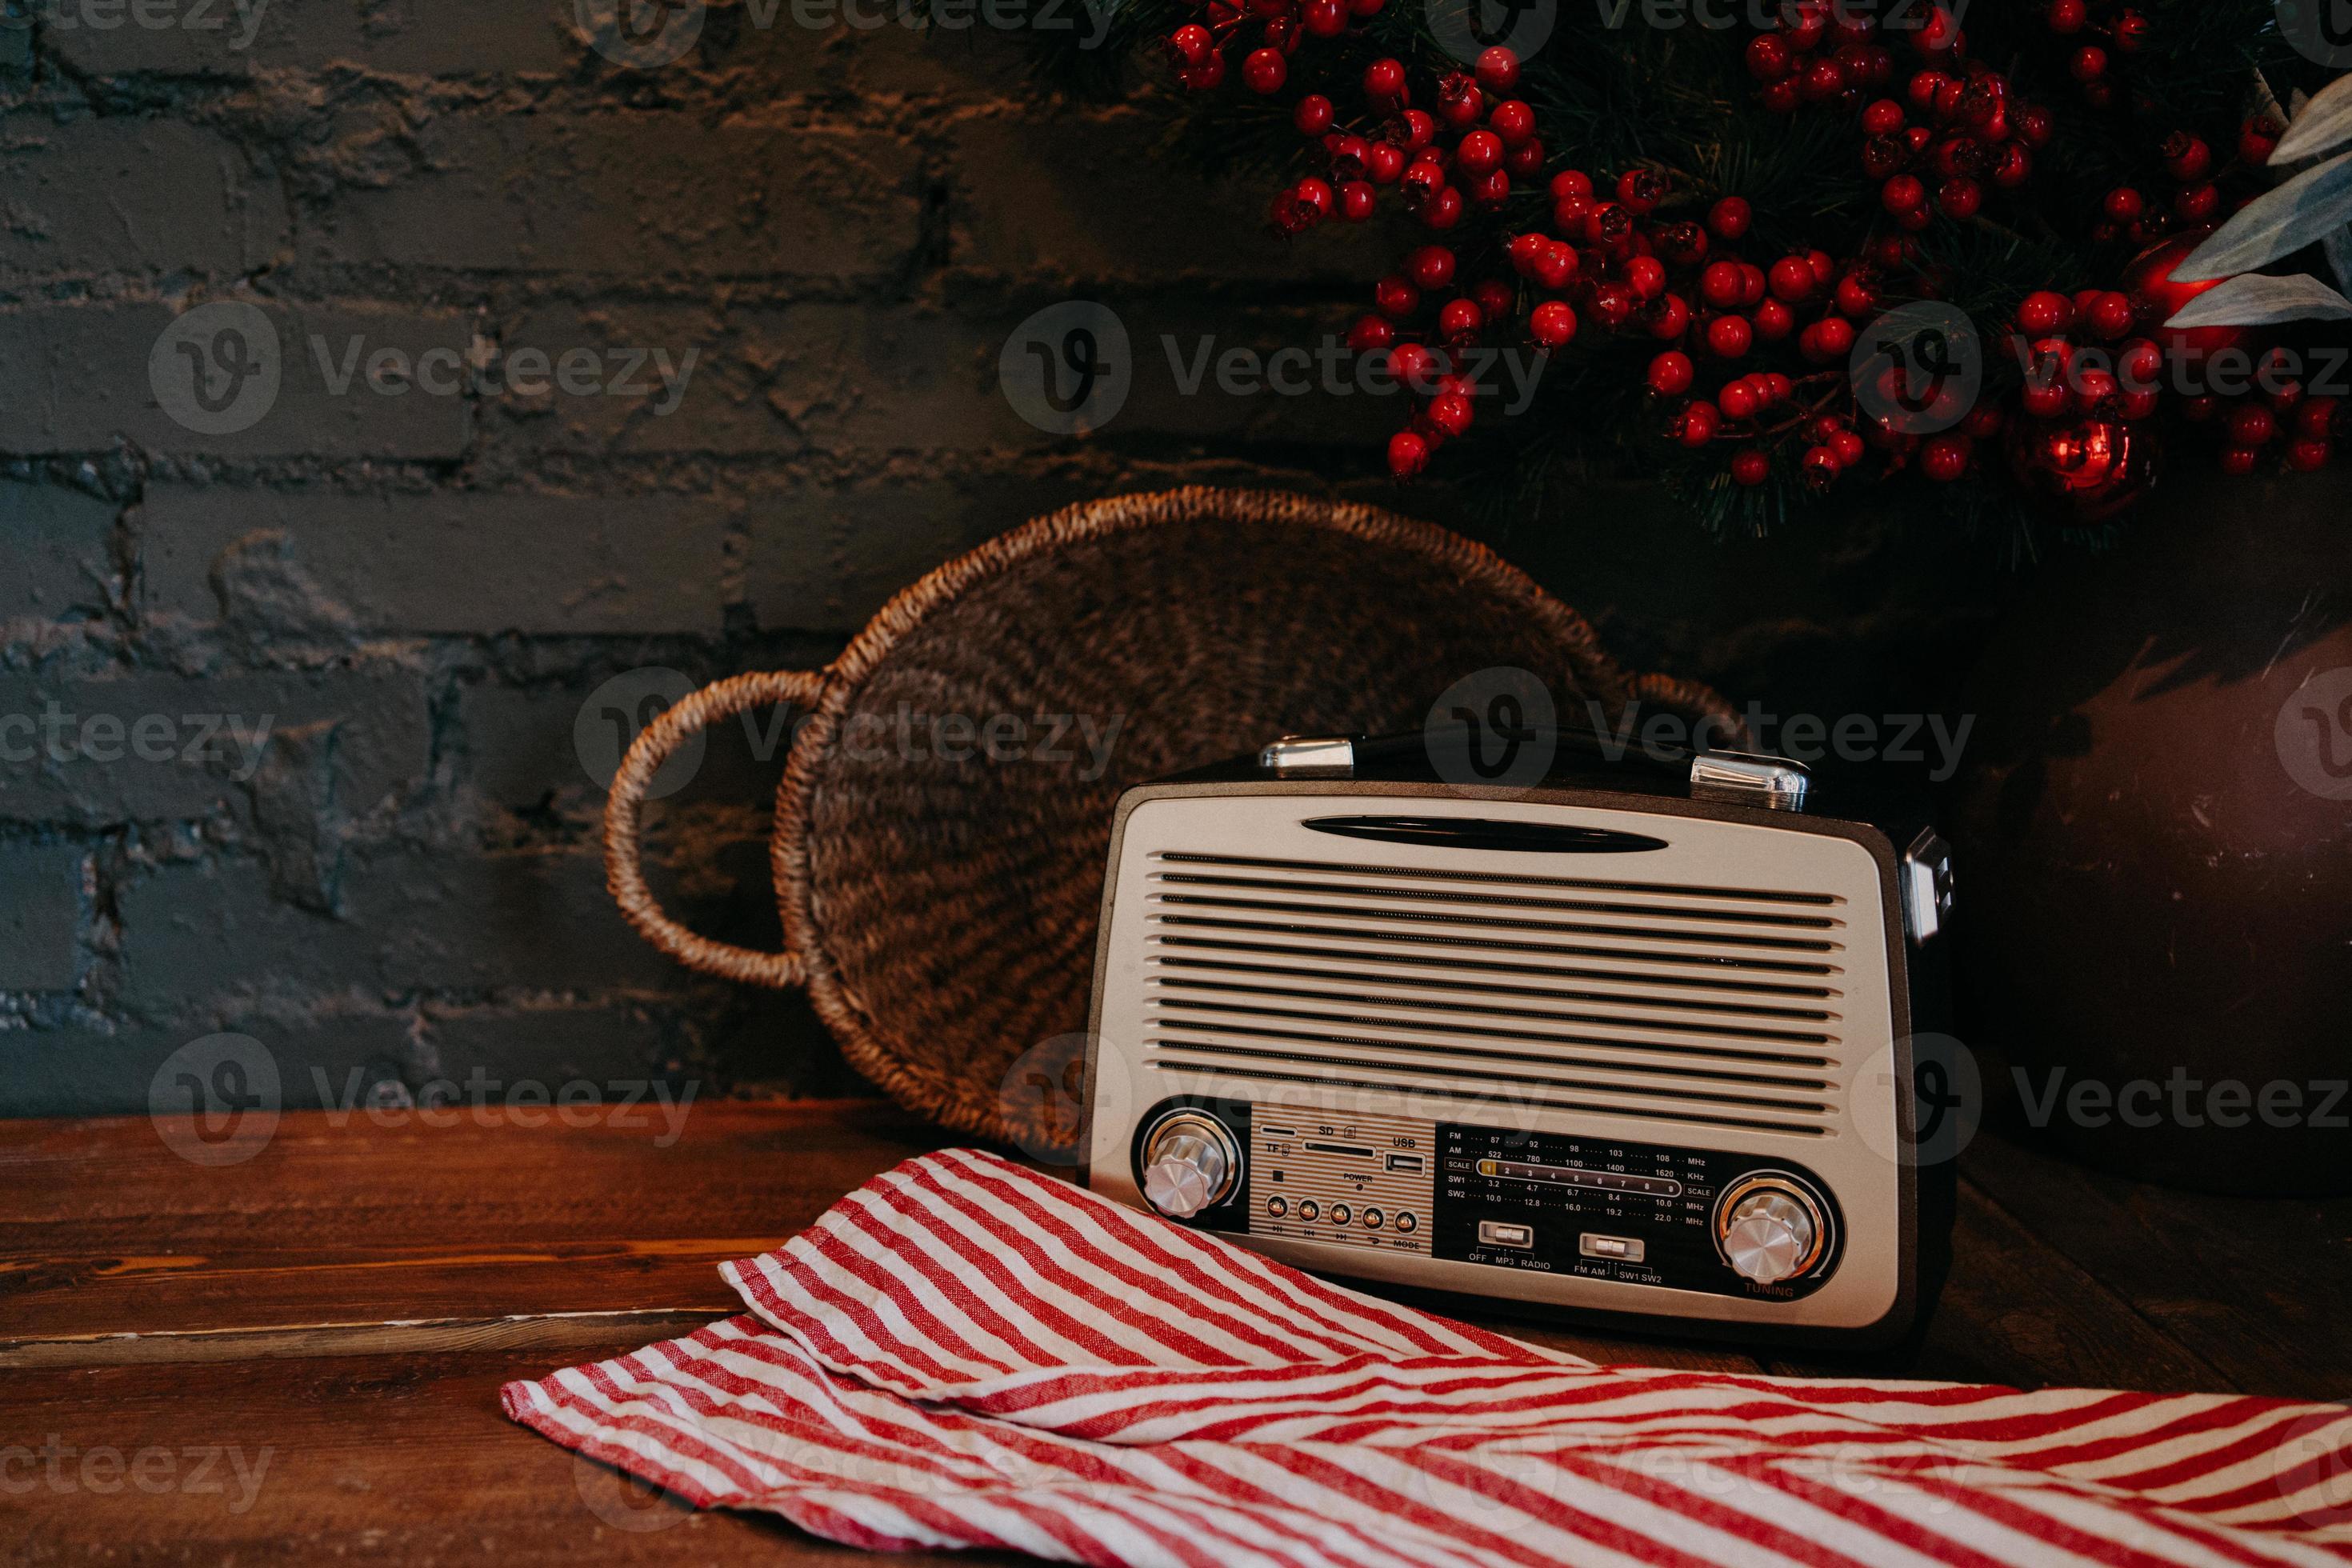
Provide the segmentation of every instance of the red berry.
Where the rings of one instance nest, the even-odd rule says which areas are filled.
[[[2341,400],[2332,396],[2315,396],[2306,399],[2295,411],[2295,427],[2299,435],[2306,438],[2324,439],[2332,437]]]
[[[1788,305],[1776,299],[1768,299],[1756,305],[1752,316],[1756,336],[1760,340],[1776,342],[1787,339],[1795,329],[1795,315]]]
[[[1801,302],[1811,296],[1819,287],[1812,267],[1806,257],[1790,256],[1775,262],[1769,274],[1769,286],[1773,297],[1784,302],[1792,304]]]
[[[1531,182],[1541,174],[1547,160],[1546,149],[1540,138],[1531,135],[1510,145],[1506,160],[1506,167],[1515,179]]]
[[[2236,446],[2252,448],[2263,447],[2276,437],[2279,432],[2276,417],[2267,406],[2249,403],[2231,410],[2225,423],[2230,440]]]
[[[1301,20],[1307,32],[1316,37],[1327,38],[1338,37],[1345,31],[1348,20],[1348,9],[1341,0],[1308,0],[1301,11]]]
[[[1319,178],[1310,176],[1301,180],[1293,189],[1292,199],[1303,207],[1312,210],[1318,218],[1329,216],[1336,207],[1336,195],[1329,184]]]
[[[1460,437],[1469,428],[1473,421],[1473,407],[1469,397],[1459,392],[1441,392],[1431,401],[1427,412],[1429,422],[1446,437]]]
[[[1359,180],[1347,182],[1339,191],[1340,215],[1349,222],[1363,222],[1374,212],[1377,197],[1375,188],[1368,182]]]
[[[1970,458],[1970,444],[1966,437],[1946,434],[1927,438],[1920,450],[1919,460],[1922,470],[1930,479],[1939,483],[1950,483],[1961,478],[1966,472]]]
[[[2092,332],[2103,340],[2112,342],[2122,339],[2131,331],[2134,322],[2134,310],[2128,297],[2122,293],[2111,290],[2101,292],[2084,314],[2082,322]]]
[[[1270,47],[1260,47],[1250,52],[1244,59],[1242,73],[1244,83],[1254,91],[1263,95],[1269,95],[1278,90],[1286,79],[1287,61],[1280,50]]]
[[[2062,378],[2053,377],[2045,382],[2029,379],[2021,394],[2021,403],[2026,412],[2039,418],[2056,418],[2067,412],[2073,395]]]
[[[1782,373],[1775,372],[1766,375],[1762,378],[1767,387],[1769,399],[1775,403],[1785,403],[1792,397],[1794,393],[1793,380]]]
[[[1760,82],[1772,82],[1785,77],[1790,68],[1791,53],[1785,40],[1776,34],[1765,33],[1751,38],[1746,48],[1745,58],[1747,68],[1752,77]]]
[[[1329,99],[1319,94],[1310,94],[1300,99],[1294,110],[1294,126],[1303,136],[1318,137],[1328,132],[1334,121],[1334,108]]]
[[[2016,189],[2027,183],[2032,174],[2033,163],[2032,155],[2023,145],[2013,142],[2002,146],[1991,174],[1993,184],[2003,189]]]
[[[1401,275],[1390,275],[1378,281],[1374,289],[1374,304],[1380,311],[1392,319],[1401,320],[1412,315],[1418,307],[1420,300],[1420,290],[1411,280]]]
[[[2114,374],[2105,369],[2078,362],[2071,378],[2073,393],[2084,410],[2096,411],[2117,396],[2118,384]]]
[[[1430,458],[1429,444],[1421,435],[1410,430],[1398,431],[1391,437],[1387,450],[1387,460],[1391,474],[1399,479],[1410,478],[1425,470]]]
[[[1850,468],[1862,460],[1865,451],[1864,443],[1859,436],[1848,429],[1841,428],[1830,435],[1826,443],[1836,455],[1842,467]]]
[[[1833,363],[1850,354],[1854,338],[1853,327],[1843,318],[1832,317],[1806,327],[1799,335],[1799,351],[1809,363],[1819,364]]]
[[[1784,79],[1767,83],[1759,97],[1768,111],[1786,114],[1794,113],[1802,101],[1796,84],[1793,79]]]
[[[1407,83],[1405,68],[1401,62],[1393,58],[1383,58],[1375,61],[1365,68],[1362,82],[1364,93],[1377,104],[1385,103],[1403,103]]]
[[[1666,268],[1653,256],[1635,256],[1625,264],[1625,280],[1637,298],[1644,302],[1654,300],[1664,292],[1667,278]]]
[[[1507,320],[1516,312],[1517,290],[1512,285],[1499,278],[1489,278],[1480,281],[1471,289],[1469,297],[1475,301],[1487,321],[1498,321]]]
[[[1866,133],[1874,137],[1888,136],[1904,128],[1906,117],[1903,106],[1892,100],[1880,100],[1870,105],[1864,112],[1863,126]]]
[[[1426,345],[1416,342],[1400,342],[1390,354],[1390,366],[1398,383],[1417,393],[1426,394],[1431,391],[1437,366],[1436,356]]]
[[[1496,105],[1489,116],[1489,125],[1506,144],[1516,147],[1534,133],[1536,120],[1533,109],[1522,100],[1509,100]]]
[[[1703,399],[1690,405],[1678,417],[1672,430],[1673,437],[1682,445],[1694,449],[1703,447],[1712,440],[1719,426],[1720,416],[1716,405]]]
[[[1801,460],[1801,473],[1807,488],[1817,492],[1828,489],[1833,485],[1843,471],[1834,449],[1825,445],[1817,445],[1808,448]]]
[[[1197,67],[1204,63],[1214,49],[1214,38],[1207,27],[1195,24],[1188,24],[1176,28],[1169,41],[1171,55],[1181,67]]]
[[[1492,93],[1506,93],[1517,85],[1520,72],[1519,57],[1508,47],[1497,45],[1484,49],[1475,59],[1474,69],[1478,84]]]
[[[2157,343],[2142,337],[2125,343],[2116,353],[2116,376],[2128,395],[2158,391],[2164,365],[2163,351]]]
[[[1423,205],[1419,215],[1425,227],[1441,232],[1454,227],[1460,220],[1465,204],[1461,192],[1454,187],[1448,186],[1436,191]]]
[[[2240,476],[2251,473],[2259,462],[2260,453],[2256,448],[2242,447],[2231,447],[2222,451],[2220,461],[2221,471],[2228,475]]]
[[[1738,359],[1747,354],[1754,344],[1754,328],[1746,317],[1733,314],[1717,317],[1706,326],[1706,340],[1710,352],[1723,359]]]
[[[1351,326],[1346,342],[1351,352],[1361,353],[1392,347],[1397,338],[1394,323],[1379,314],[1365,314]]]
[[[1927,199],[1925,184],[1916,177],[1906,174],[1894,176],[1885,183],[1882,192],[1883,205],[1889,214],[1898,216],[1921,210]]]
[[[1617,187],[1618,203],[1637,215],[1647,215],[1667,194],[1667,181],[1654,170],[1636,169],[1621,175]]]
[[[1733,458],[1731,468],[1732,478],[1741,486],[1751,488],[1761,485],[1769,475],[1770,466],[1769,456],[1761,450],[1748,448],[1741,451]]]
[[[1505,150],[1501,138],[1491,131],[1476,130],[1463,137],[1455,152],[1455,162],[1460,169],[1472,175],[1482,175],[1499,167]]]
[[[1383,141],[1370,143],[1364,159],[1366,173],[1377,185],[1393,184],[1401,176],[1406,165],[1406,155],[1403,150],[1393,143]]]
[[[2221,194],[2217,186],[2209,181],[2186,186],[2175,199],[2175,211],[2183,221],[2193,226],[2201,226],[2215,218],[2221,204]]]
[[[2298,472],[2314,472],[2325,468],[2331,458],[2331,445],[2325,439],[2304,438],[2295,440],[2288,448],[2285,464],[2291,470]]]
[[[1645,320],[1652,336],[1656,340],[1671,342],[1678,340],[1687,329],[1690,312],[1686,302],[1677,294],[1666,293],[1652,303],[1645,314]]]
[[[2161,151],[2167,171],[2174,179],[2186,183],[2202,181],[2211,170],[2212,158],[2209,143],[2192,132],[2184,130],[2173,132],[2163,143]]]
[[[1406,271],[1412,281],[1424,290],[1442,289],[1450,283],[1454,274],[1456,263],[1453,251],[1442,246],[1430,245],[1422,247],[1410,253],[1405,259]]]
[[[2275,150],[2279,138],[2260,118],[2249,118],[2242,127],[2239,142],[2239,157],[2248,165],[2258,168],[2265,166]]]
[[[1744,198],[1727,197],[1717,202],[1710,210],[1707,220],[1707,226],[1717,237],[1736,242],[1747,233],[1753,219],[1749,204]]]
[[[1573,310],[1564,301],[1548,300],[1536,306],[1529,318],[1529,331],[1535,342],[1548,351],[1563,347],[1574,338],[1579,323]]]
[[[2112,37],[2116,47],[2120,52],[2134,53],[2144,48],[2152,30],[2152,25],[2144,14],[2126,7],[2117,15],[2112,26]]]
[[[1843,68],[1834,58],[1815,58],[1796,79],[1800,98],[1810,102],[1822,102],[1837,97],[1846,90],[1849,84]]]
[[[2105,50],[2095,46],[2084,46],[2075,51],[2070,58],[2068,65],[2069,73],[2078,81],[2087,84],[2096,82],[2105,75],[2108,66],[2108,58]]]
[[[1838,283],[1835,298],[1838,310],[1847,318],[1857,320],[1874,314],[1878,309],[1879,300],[1877,290],[1870,281],[1860,273],[1850,273]]]
[[[1549,191],[1554,201],[1571,196],[1591,199],[1594,191],[1593,184],[1589,174],[1580,170],[1570,169],[1554,175],[1549,183]]]
[[[1212,51],[1199,64],[1188,67],[1179,71],[1179,81],[1189,90],[1206,91],[1214,89],[1223,79],[1225,68],[1223,55]]]
[[[2102,209],[2109,219],[2119,224],[2128,224],[2141,219],[2146,208],[2145,199],[2137,189],[2126,185],[2109,192],[2103,201]]]
[[[1668,351],[1656,356],[1650,364],[1647,374],[1648,385],[1661,395],[1677,396],[1688,391],[1696,377],[1695,366],[1688,356],[1677,351]]]
[[[1982,189],[1974,179],[1963,177],[1949,180],[1937,192],[1937,205],[1946,216],[1956,220],[1964,220],[1976,215],[1982,204]]]
[[[1574,247],[1560,241],[1548,241],[1544,250],[1538,259],[1534,278],[1543,288],[1556,291],[1566,288],[1577,276],[1581,264]]]
[[[1734,309],[1743,302],[1745,284],[1740,264],[1732,260],[1718,260],[1708,265],[1701,276],[1700,289],[1702,297],[1719,309]]]
[[[1724,417],[1738,422],[1751,419],[1760,409],[1762,399],[1753,384],[1745,377],[1726,384],[1717,395],[1717,403]]]
[[[2017,320],[2020,329],[2030,337],[2038,338],[2064,333],[2073,324],[2074,314],[2073,304],[2066,297],[2053,291],[2043,290],[2029,295],[2018,310]]]

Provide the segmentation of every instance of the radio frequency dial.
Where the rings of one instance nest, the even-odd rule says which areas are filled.
[[[1717,1244],[1726,1261],[1739,1275],[1759,1285],[1771,1285],[1804,1273],[1820,1257],[1826,1232],[1825,1217],[1813,1195],[1792,1183],[1777,1177],[1759,1177],[1737,1184],[1725,1197],[1717,1214]]]
[[[1174,1218],[1190,1218],[1220,1203],[1230,1194],[1238,1177],[1242,1154],[1231,1132],[1217,1119],[1198,1111],[1181,1111],[1166,1117],[1148,1134],[1142,1152],[1144,1197],[1154,1210]]]

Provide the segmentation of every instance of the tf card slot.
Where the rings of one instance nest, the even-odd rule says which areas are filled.
[[[1310,1141],[1305,1141],[1300,1146],[1307,1151],[1349,1156],[1368,1160],[1374,1158],[1377,1151],[1370,1147]]]

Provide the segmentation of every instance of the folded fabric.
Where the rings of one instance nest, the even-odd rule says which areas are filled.
[[[772,1511],[820,1536],[875,1550],[996,1548],[1097,1566],[1617,1564],[2339,1563],[2352,1560],[2352,1410],[2273,1399],[1750,1376],[1602,1366],[1342,1289],[979,1151],[950,1151],[910,1161],[875,1179],[778,1250],[721,1268],[751,1311],[622,1357],[505,1387],[507,1414],[559,1442],[702,1504]]]

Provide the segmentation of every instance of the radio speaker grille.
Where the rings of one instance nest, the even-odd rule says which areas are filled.
[[[1326,1083],[1824,1137],[1837,1125],[1848,923],[1841,897],[1821,893],[1162,851],[1151,856],[1146,945],[1147,1046],[1152,1066],[1280,1081]]]

